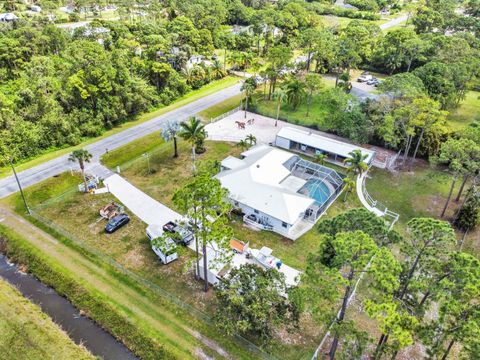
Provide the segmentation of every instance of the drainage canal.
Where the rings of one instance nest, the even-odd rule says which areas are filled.
[[[17,287],[22,294],[41,307],[42,311],[49,315],[63,330],[67,332],[74,342],[78,344],[83,344],[93,355],[98,356],[106,360],[132,360],[137,359],[124,345],[90,319],[81,315],[77,309],[66,299],[44,284],[31,275],[21,273],[16,265],[10,264],[4,256],[0,254],[0,277],[4,279],[11,284]]]

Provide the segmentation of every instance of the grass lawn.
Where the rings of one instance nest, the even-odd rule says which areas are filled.
[[[61,328],[54,323],[39,307],[28,300],[16,289],[0,278],[0,350],[2,358],[12,360],[45,358],[46,353],[50,359],[95,359],[84,347],[76,345]]]
[[[479,116],[480,112],[480,92],[474,91],[470,91],[466,93],[466,98],[463,100],[458,108],[453,110],[449,113],[448,118],[448,122],[453,129],[454,130],[460,130],[472,122],[475,118]]]
[[[171,104],[160,108],[154,111],[140,115],[134,120],[125,122],[107,131],[98,137],[88,139],[76,146],[57,149],[47,150],[45,153],[34,158],[25,160],[17,164],[16,169],[18,171],[26,170],[37,165],[68,153],[76,149],[82,148],[101,139],[108,137],[129,128],[176,109],[189,103],[233,85],[238,82],[238,78],[233,76],[228,76],[220,80],[214,81],[206,85],[199,89],[192,91],[180,98],[176,100]],[[11,167],[0,167],[0,178],[11,175]]]
[[[325,103],[322,97],[322,92],[314,97],[313,95],[309,116],[306,116],[307,110],[307,106],[306,102],[302,102],[295,110],[288,104],[282,104],[279,118],[295,124],[315,127],[320,130],[326,130],[326,122],[332,112]],[[276,118],[277,108],[276,100],[267,101],[269,100],[263,100],[263,94],[257,94],[256,111],[257,112],[265,116]]]
[[[374,199],[381,202],[393,211],[399,213],[400,216],[397,228],[400,232],[405,232],[406,224],[411,218],[418,217],[430,217],[439,218],[447,198],[451,183],[451,176],[447,173],[433,169],[426,165],[419,165],[414,168],[412,172],[390,172],[374,168],[369,174],[369,178],[366,181],[367,190]],[[480,228],[475,231],[470,233],[465,240],[465,248],[480,256]],[[455,210],[460,204],[454,201],[461,184],[458,181],[452,195],[452,199],[447,210],[445,220],[453,220]],[[462,234],[457,234],[459,239]]]

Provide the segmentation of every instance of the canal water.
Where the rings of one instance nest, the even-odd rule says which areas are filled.
[[[45,285],[34,277],[28,274],[21,273],[16,265],[10,264],[4,256],[0,254],[0,277],[18,288],[21,293],[35,303],[59,325],[62,329],[68,333],[70,337],[75,343],[84,345],[93,355],[98,356],[106,360],[132,360],[137,359],[124,345],[90,319],[81,315],[77,309],[66,299],[58,294],[51,288]]]

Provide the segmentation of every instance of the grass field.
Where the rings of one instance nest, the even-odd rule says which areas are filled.
[[[419,165],[414,168],[412,172],[390,172],[378,169],[374,169],[369,173],[369,177],[366,181],[367,190],[374,199],[383,203],[391,210],[400,214],[399,222],[396,227],[401,232],[405,232],[407,222],[414,217],[430,217],[439,218],[444,205],[446,201],[452,180],[448,173],[434,169],[426,165]],[[465,241],[465,247],[480,256],[480,228],[474,232],[470,232]],[[458,181],[452,196],[452,200],[446,213],[445,220],[452,220],[454,216],[454,211],[460,204],[454,201],[460,186]],[[459,239],[463,234],[458,234]]]
[[[239,106],[242,99],[243,99],[243,95],[239,94],[228,99],[198,113],[201,118],[208,122],[209,120],[225,113]]]
[[[466,97],[462,102],[458,108],[451,111],[448,117],[448,122],[454,130],[460,130],[472,122],[475,118],[480,116],[480,92],[474,91],[467,92]]]
[[[68,153],[72,151],[86,146],[99,140],[110,136],[129,128],[183,106],[189,103],[211,94],[233,85],[238,82],[239,78],[232,76],[228,76],[220,80],[214,81],[197,90],[192,91],[180,98],[176,100],[171,104],[151,112],[140,115],[135,119],[123,123],[107,131],[98,137],[87,139],[83,142],[75,146],[58,149],[52,149],[39,156],[32,159],[25,160],[17,164],[16,169],[18,171],[26,170],[37,165]],[[11,175],[11,167],[2,167],[0,170],[0,178]]]
[[[39,359],[43,358],[56,359],[76,359],[80,360],[93,359],[95,358],[84,348],[75,344],[62,329],[55,324],[47,315],[43,313],[39,307],[28,300],[16,289],[0,278],[0,357],[4,359],[14,360],[27,359]]]

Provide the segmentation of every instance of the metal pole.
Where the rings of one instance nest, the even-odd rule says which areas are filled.
[[[10,159],[10,162],[14,175],[23,199],[26,209],[29,215],[31,215],[31,211],[27,203],[27,201],[24,193],[20,182],[14,166],[13,163],[12,159]]]

